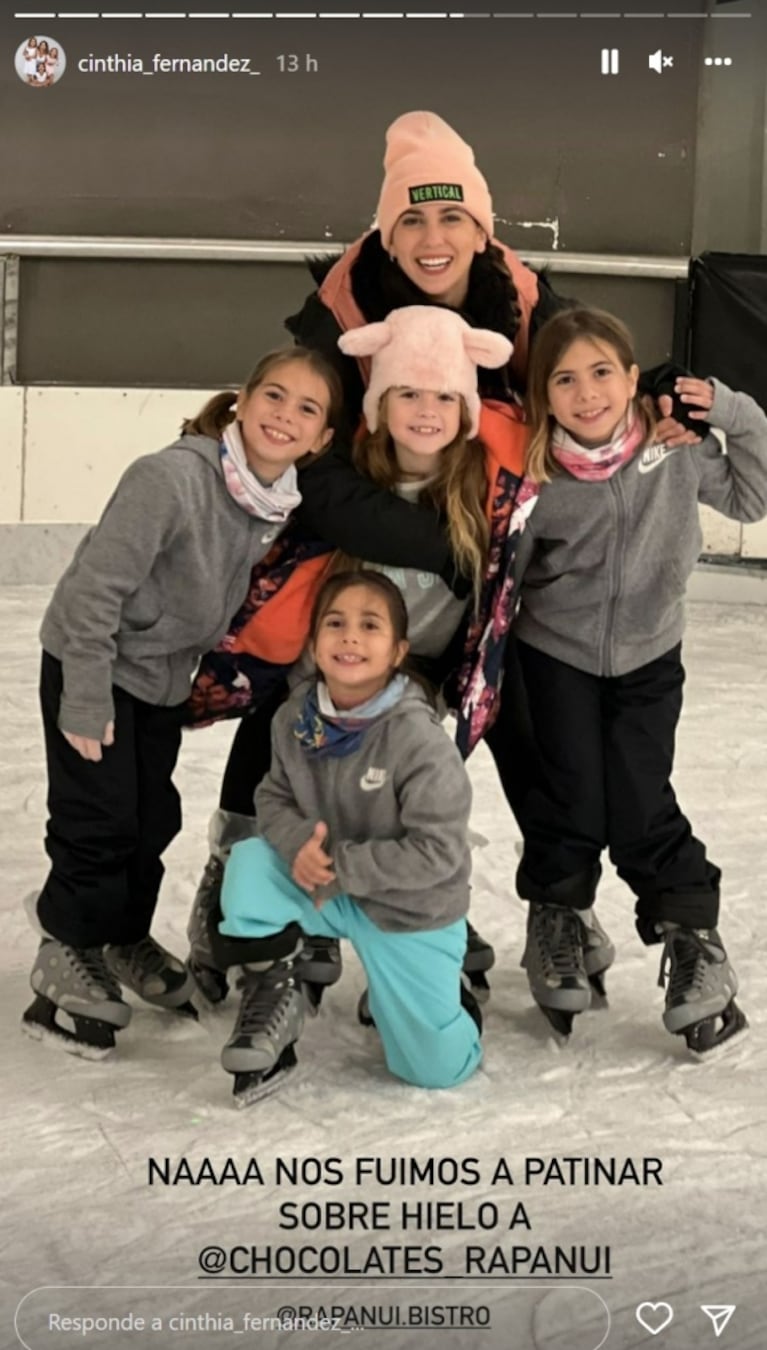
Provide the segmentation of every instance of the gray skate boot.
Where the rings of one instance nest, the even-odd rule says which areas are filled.
[[[150,935],[137,943],[126,945],[107,945],[104,949],[104,961],[116,979],[152,1006],[177,1012],[197,1018],[197,1011],[190,1000],[195,990],[195,982],[184,964],[155,941]]]
[[[132,1009],[122,1000],[120,987],[107,966],[100,948],[77,948],[68,946],[46,936],[41,944],[29,978],[36,997],[22,1017],[22,1028],[31,1038],[55,1042],[69,1052],[91,1059],[103,1059],[115,1045],[115,1033],[129,1024]]]
[[[187,926],[187,935],[190,945],[187,966],[200,990],[209,1003],[216,1005],[226,998],[229,988],[226,973],[217,966],[211,947],[210,927],[220,912],[220,899],[225,863],[212,853],[207,861],[195,895]]]
[[[257,831],[255,817],[217,808],[210,818],[208,830],[210,853],[194,898],[187,926],[190,949],[187,966],[203,996],[214,1006],[226,998],[229,988],[226,972],[217,962],[211,944],[211,929],[220,919],[220,898],[225,866],[233,846],[237,843],[253,837]]]
[[[738,987],[737,979],[717,930],[691,929],[667,922],[659,926],[664,936],[664,948],[660,966],[659,985],[664,988],[667,980],[663,1021],[668,1032],[684,1035],[688,1047],[698,1055],[713,1050],[748,1025],[745,1016],[734,1000]]]
[[[574,1015],[590,1006],[591,990],[584,960],[584,928],[579,911],[572,908],[531,902],[528,918],[527,939],[521,963],[527,974],[533,998],[556,1031],[563,1036],[570,1036]]]
[[[604,978],[605,973],[614,962],[616,953],[615,946],[596,917],[593,908],[577,911],[583,929],[583,952],[584,968],[592,989],[603,1001],[606,997]]]
[[[276,1091],[285,1075],[296,1067],[295,1044],[303,1028],[305,1005],[301,981],[301,944],[291,954],[278,960],[243,966],[239,986],[243,992],[234,1032],[222,1050],[221,1061],[224,1069],[235,1076],[234,1095],[238,1106],[246,1106]]]
[[[308,1010],[313,1015],[317,1014],[325,990],[341,978],[342,970],[342,959],[339,939],[321,936],[307,936],[304,940],[303,950],[301,956],[301,978]]]
[[[495,951],[467,919],[467,948],[463,964],[463,970],[467,976],[475,999],[482,1004],[486,1003],[490,996],[490,987],[486,973],[495,965]]]

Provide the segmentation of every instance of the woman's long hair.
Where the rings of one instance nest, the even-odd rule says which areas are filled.
[[[631,333],[621,320],[602,310],[580,307],[561,311],[546,322],[534,339],[528,371],[526,405],[531,434],[526,460],[526,471],[529,477],[539,483],[546,483],[561,470],[551,452],[551,442],[555,421],[549,410],[548,388],[549,380],[569,347],[578,339],[585,339],[599,347],[612,349],[604,354],[617,359],[627,373],[636,364]],[[634,401],[643,427],[644,442],[653,438],[655,418],[640,398]]]

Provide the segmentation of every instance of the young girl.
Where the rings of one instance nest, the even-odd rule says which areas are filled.
[[[28,39],[24,49],[23,54],[25,77],[29,83],[34,83],[36,79],[38,56],[38,41],[37,37],[33,35]]]
[[[574,1014],[589,1006],[589,981],[609,964],[615,953],[592,913],[603,848],[636,896],[636,930],[645,943],[662,943],[661,983],[667,982],[663,1024],[696,1051],[706,1051],[741,1029],[746,1021],[733,999],[738,985],[717,929],[720,873],[679,808],[670,782],[684,676],[680,657],[685,586],[700,553],[699,501],[743,523],[758,520],[767,512],[767,420],[753,400],[714,381],[680,377],[675,390],[701,424],[705,420],[727,435],[727,455],[713,433],[693,447],[655,444],[650,419],[636,397],[638,371],[628,331],[616,318],[596,310],[576,309],[556,316],[541,330],[532,355],[529,394],[531,432],[527,472],[545,485],[516,558],[523,578],[517,632],[536,738],[545,764],[545,787],[533,796],[517,883],[521,897],[531,902],[524,962],[533,996],[558,1030],[568,1035]]]
[[[222,890],[223,935],[258,940],[262,959],[243,965],[242,1000],[236,1028],[221,1056],[225,1070],[235,1075],[235,1096],[241,1106],[272,1091],[296,1061],[293,1046],[301,1033],[304,1011],[300,965],[302,934],[352,941],[369,980],[369,1009],[379,1032],[390,1072],[420,1087],[451,1087],[469,1078],[481,1060],[479,1009],[461,983],[469,894],[470,854],[466,835],[472,792],[461,760],[421,687],[400,672],[408,649],[406,608],[399,588],[380,572],[363,570],[332,575],[318,594],[311,620],[310,650],[318,676],[299,686],[273,719],[273,765],[256,792],[260,836],[234,845]],[[425,426],[418,412],[409,426]]]
[[[266,355],[239,394],[217,394],[171,447],[137,460],[125,472],[98,525],[85,537],[58,586],[43,621],[41,695],[49,778],[47,850],[53,866],[35,907],[44,936],[30,978],[37,997],[24,1016],[24,1028],[37,1039],[49,1032],[73,1052],[101,1056],[114,1045],[114,1032],[128,1024],[131,1010],[121,998],[121,983],[159,1007],[184,1008],[194,985],[183,966],[148,935],[163,872],[160,856],[181,827],[180,805],[171,779],[180,744],[182,711],[200,654],[219,638],[246,592],[253,563],[265,554],[298,503],[295,464],[321,451],[330,441],[341,398],[338,378],[322,357],[298,347]]]
[[[490,558],[497,574],[502,553],[509,543],[511,509],[521,474],[527,432],[510,409],[480,407],[476,366],[495,367],[508,360],[509,341],[498,334],[470,328],[460,316],[442,308],[413,306],[395,312],[385,321],[348,332],[342,340],[345,350],[362,353],[370,360],[370,382],[363,407],[370,436],[356,445],[354,459],[369,481],[415,501],[425,502],[446,521],[451,547],[471,585],[472,595],[458,598],[439,575],[411,566],[385,569],[403,590],[409,615],[411,655],[435,684],[440,684],[468,646],[474,654],[483,625],[478,620],[463,643],[467,605],[477,614],[476,598],[482,590],[479,614],[488,610]],[[214,853],[196,897],[189,927],[192,968],[202,988],[214,1002],[225,996],[226,982],[211,949],[209,921],[217,908],[223,864],[233,842],[253,832],[252,805],[255,784],[268,767],[268,760],[255,776],[252,753],[247,760],[234,759],[244,781],[236,809],[219,810],[212,825]],[[306,640],[310,603],[301,615],[287,605],[290,589],[299,590],[307,570],[318,580],[329,571],[327,555],[295,569],[282,591],[245,620],[224,652],[212,655],[213,666],[230,659],[233,644],[243,654],[278,654],[277,641],[284,636],[280,657],[297,659]],[[341,975],[336,945],[316,944],[313,963],[304,965],[307,982],[320,989]],[[195,684],[200,716],[218,716],[227,694],[204,677]],[[465,967],[482,993],[487,989],[485,973],[494,955],[476,934],[474,960]],[[234,700],[254,678],[249,666],[236,664],[230,682]],[[356,557],[365,560],[366,532],[356,532]],[[235,953],[229,963],[240,964]],[[304,587],[303,595],[317,593]]]
[[[46,68],[47,80],[49,84],[53,84],[56,79],[56,75],[59,62],[59,49],[55,46],[50,48],[50,52],[46,59]]]

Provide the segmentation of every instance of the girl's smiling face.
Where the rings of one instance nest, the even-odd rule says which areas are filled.
[[[456,439],[460,431],[462,406],[461,395],[408,387],[396,387],[387,391],[384,400],[384,418],[395,449],[398,465],[403,472],[421,477],[429,477],[437,471],[436,457]]]
[[[286,361],[270,369],[266,377],[248,394],[241,390],[237,400],[236,414],[241,426],[242,439],[249,466],[255,474],[266,482],[275,481],[292,464],[305,455],[318,452],[331,442],[333,431],[328,425],[330,395],[326,382],[304,361],[297,359]]]
[[[358,707],[386,687],[394,671],[403,661],[408,649],[407,640],[398,641],[386,599],[381,591],[363,583],[347,586],[337,594],[320,618],[310,649],[313,658],[326,683],[330,696],[337,708]]]
[[[610,442],[636,394],[639,370],[635,363],[626,371],[614,347],[609,344],[578,337],[564,352],[547,382],[548,410],[558,423],[586,448],[595,448]]]

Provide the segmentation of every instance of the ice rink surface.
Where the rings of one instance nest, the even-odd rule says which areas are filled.
[[[688,683],[678,746],[677,793],[724,875],[722,931],[737,973],[751,1029],[710,1062],[699,1064],[662,1028],[657,949],[643,949],[633,931],[631,897],[608,868],[600,889],[599,914],[619,948],[609,979],[609,1007],[582,1014],[566,1047],[556,1043],[530,998],[520,960],[525,912],[513,895],[517,837],[484,747],[470,761],[476,799],[472,825],[488,841],[475,852],[473,920],[498,952],[486,1022],[484,1066],[472,1081],[452,1092],[418,1092],[387,1077],[375,1033],[358,1026],[354,1008],[364,980],[354,955],[300,1042],[300,1071],[277,1096],[239,1113],[217,1059],[237,1003],[189,1023],[138,1005],[112,1060],[94,1064],[46,1049],[22,1036],[17,1022],[30,997],[28,973],[36,946],[19,903],[44,878],[45,775],[36,697],[39,620],[49,592],[44,587],[0,589],[4,720],[0,738],[3,906],[3,1265],[6,1281],[0,1345],[65,1350],[72,1346],[287,1346],[298,1331],[243,1333],[242,1309],[267,1315],[281,1305],[395,1301],[488,1306],[493,1328],[353,1332],[369,1347],[442,1345],[462,1350],[625,1350],[650,1344],[669,1350],[763,1350],[767,1340],[767,1055],[764,1038],[767,989],[767,607],[691,604],[685,649]],[[199,1281],[201,1248],[347,1247],[352,1260],[391,1245],[439,1246],[443,1276],[465,1272],[467,1246],[529,1250],[513,1280],[498,1269],[481,1283],[424,1282],[325,1276],[302,1289],[291,1278],[227,1288]],[[185,829],[166,855],[167,872],[154,932],[181,954],[187,913],[206,854],[206,827],[233,729],[226,725],[186,736],[176,777],[185,806]],[[221,1329],[173,1331],[68,1334],[46,1322],[49,1307],[106,1314],[117,1306],[150,1307],[142,1290],[38,1294],[21,1307],[17,1341],[12,1317],[19,1298],[38,1286],[192,1286],[154,1294],[163,1317],[174,1308],[220,1318]],[[539,1171],[525,1187],[524,1160],[561,1159],[661,1158],[663,1184],[584,1185],[582,1164],[572,1185]],[[386,1201],[390,1230],[279,1229],[279,1204]],[[476,1183],[355,1184],[355,1158],[469,1160]],[[149,1157],[244,1167],[254,1157],[264,1184],[147,1185]],[[275,1184],[276,1158],[340,1159],[341,1184]],[[463,1201],[462,1230],[455,1207],[442,1215],[453,1227],[402,1230],[401,1204],[419,1201]],[[586,1266],[612,1278],[544,1276],[557,1248],[582,1248]],[[637,1303],[668,1303],[674,1318],[655,1336],[635,1319]],[[738,1305],[719,1339],[699,1305]],[[341,1344],[338,1333],[303,1331],[302,1350]],[[476,1228],[479,1202],[497,1206],[498,1228]],[[645,1308],[644,1319],[655,1331],[668,1312]],[[500,1157],[514,1180],[490,1184]],[[240,1333],[226,1329],[229,1308]]]

